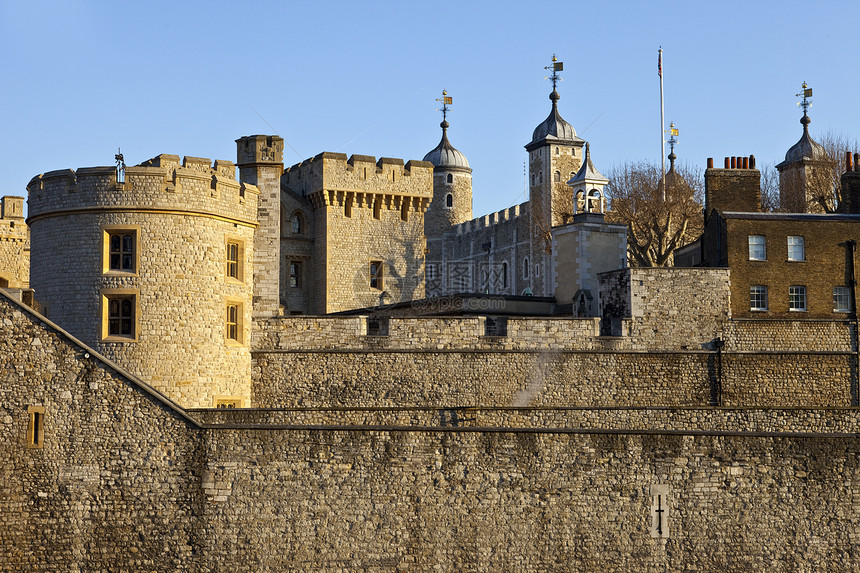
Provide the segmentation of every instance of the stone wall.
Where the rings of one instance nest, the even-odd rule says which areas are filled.
[[[455,571],[709,571],[774,569],[780,571],[852,571],[860,544],[852,519],[860,507],[860,448],[855,437],[860,420],[855,409],[594,408],[453,410],[390,410],[377,412],[237,410],[185,412],[59,330],[0,294],[0,529],[0,570],[19,571],[341,571],[346,570]],[[43,448],[27,448],[28,406],[45,407]]]
[[[639,349],[693,349],[710,347],[711,341],[721,334],[724,325],[730,317],[731,285],[729,269],[673,268],[629,268],[600,275],[601,314],[604,318],[603,333],[618,336],[623,334],[630,338],[632,347]]]
[[[501,211],[466,221],[450,228],[441,238],[440,259],[427,259],[428,265],[433,264],[432,279],[428,277],[428,288],[432,287],[433,293],[478,293],[520,295],[528,289],[534,291],[534,274],[530,267],[530,237],[528,204],[524,203]]]
[[[0,529],[0,571],[194,571],[195,551],[200,544],[201,525],[194,520],[204,502],[196,460],[200,449],[196,424],[175,406],[45,321],[12,303],[0,292]],[[28,448],[28,407],[44,407],[44,435],[42,448]]]

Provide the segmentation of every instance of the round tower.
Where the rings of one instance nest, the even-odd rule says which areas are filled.
[[[471,169],[465,155],[452,146],[447,137],[448,124],[446,117],[451,98],[443,91],[442,101],[443,120],[440,125],[442,129],[442,137],[438,145],[424,156],[423,160],[434,164],[434,174],[433,197],[425,216],[425,236],[430,237],[439,237],[452,226],[472,219],[472,190]]]
[[[182,164],[176,155],[161,155],[138,166],[125,168],[119,155],[117,167],[100,167],[48,172],[32,179],[28,186],[31,239],[31,285],[47,316],[78,339],[131,372],[184,407],[248,406],[250,397],[250,340],[254,238],[257,209],[257,188],[237,182],[233,162],[186,157]]]

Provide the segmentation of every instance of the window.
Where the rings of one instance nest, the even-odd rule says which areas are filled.
[[[833,288],[833,312],[850,312],[850,292],[848,287],[841,286]]]
[[[137,273],[137,256],[138,246],[137,241],[138,233],[137,229],[121,228],[104,229],[104,256],[103,273]]]
[[[760,285],[752,285],[750,288],[750,311],[768,311],[767,288],[768,287]]]
[[[235,344],[243,344],[243,308],[241,303],[236,301],[228,301],[226,307],[226,339],[228,343]]]
[[[301,262],[290,262],[289,267],[289,284],[291,288],[300,288],[301,284]]]
[[[370,261],[370,287],[374,289],[379,289],[380,291],[383,287],[383,269],[381,261]]]
[[[502,278],[502,287],[507,290],[508,286],[508,263],[503,261],[501,271],[502,275],[501,280]]]
[[[560,155],[560,151],[559,147],[555,147],[555,154],[556,156]]]
[[[749,235],[749,260],[766,260],[766,244],[765,237],[760,235]]]
[[[352,217],[352,212],[353,198],[351,194],[344,202],[344,213],[345,217]]]
[[[788,248],[788,261],[805,261],[804,236],[788,236],[787,240]]]
[[[225,273],[228,281],[243,281],[243,276],[244,266],[243,262],[244,256],[244,242],[234,237],[225,237]]]
[[[238,396],[213,396],[214,407],[220,409],[229,409],[240,408],[242,407],[243,399]]]
[[[292,216],[290,221],[292,234],[297,235],[303,234],[304,230],[303,227],[304,227],[301,214],[299,213],[294,213]]]
[[[450,193],[446,195],[446,208],[452,208],[453,206],[453,197]]]
[[[409,198],[402,198],[401,203],[401,220],[405,222],[408,221],[409,213]]]
[[[553,176],[554,182],[560,182],[561,180],[561,175],[560,171],[555,171]]]
[[[102,335],[102,341],[111,342],[128,342],[136,340],[137,334],[137,291],[124,289],[102,291],[103,318]]]
[[[522,273],[524,279],[528,279],[529,277],[529,262],[528,258],[525,258],[523,262],[523,266]]]
[[[789,311],[806,311],[806,291],[805,286],[796,286],[789,286]]]
[[[227,277],[239,280],[239,244],[236,242],[228,241],[227,246]]]
[[[448,174],[447,177],[447,182],[448,184],[452,184],[454,179],[453,176],[453,174]]]
[[[28,406],[28,410],[29,418],[27,434],[27,448],[40,449],[44,447],[44,424],[45,410],[44,406]]]
[[[380,219],[381,217],[381,198],[377,197],[374,202],[373,207],[373,218],[376,219]]]

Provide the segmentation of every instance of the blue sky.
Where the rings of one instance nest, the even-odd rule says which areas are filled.
[[[673,120],[680,129],[679,160],[703,170],[707,157],[755,154],[760,163],[778,163],[801,133],[795,95],[806,80],[814,90],[812,136],[833,130],[853,138],[860,137],[858,4],[849,2],[546,2],[538,6],[525,2],[252,2],[27,2],[0,0],[0,51],[4,56],[0,101],[2,109],[2,195],[25,195],[29,178],[49,170],[112,164],[118,146],[130,165],[163,153],[235,160],[235,138],[256,133],[276,133],[286,139],[285,162],[287,166],[324,151],[419,159],[439,142],[441,118],[435,100],[445,87],[454,99],[449,137],[472,163],[475,216],[524,201],[524,146],[550,109],[545,67],[554,53],[565,63],[559,111],[590,144],[595,165],[603,172],[624,161],[660,161],[659,82],[656,71],[657,48],[663,46],[666,123]]]

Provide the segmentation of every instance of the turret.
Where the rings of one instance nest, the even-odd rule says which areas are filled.
[[[471,169],[465,155],[452,146],[448,139],[447,132],[449,126],[446,117],[452,98],[443,90],[442,101],[443,120],[440,124],[442,136],[438,145],[424,156],[423,160],[432,163],[434,167],[433,199],[425,216],[425,234],[429,237],[438,237],[452,226],[472,219],[472,190]]]
[[[280,210],[281,176],[284,170],[283,161],[283,139],[277,136],[254,135],[237,138],[237,163],[240,174],[240,181],[255,185],[260,192],[258,204],[257,218],[259,223],[254,240],[254,306],[253,313],[255,317],[268,317],[280,314]]]
[[[808,125],[812,122],[807,113],[808,108],[811,104],[812,91],[804,81],[802,92],[797,95],[802,97],[801,106],[804,112],[800,120],[803,130],[801,137],[786,153],[784,161],[775,166],[779,173],[780,201],[781,209],[793,212],[825,212],[819,200],[824,200],[830,210],[835,209],[831,191],[832,182],[829,176],[827,162],[827,154],[823,146],[813,140],[809,133]]]

